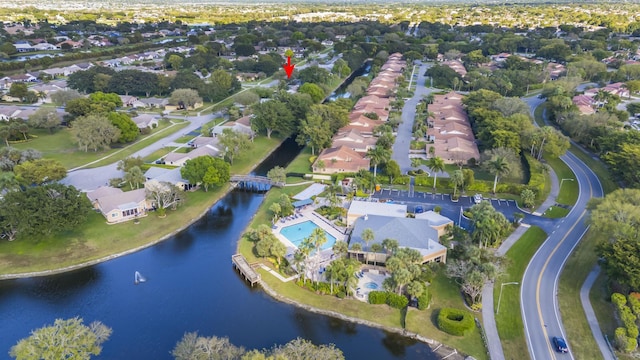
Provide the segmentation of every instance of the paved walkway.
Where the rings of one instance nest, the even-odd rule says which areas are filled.
[[[493,294],[494,282],[487,282],[483,288],[482,295],[482,310],[484,329],[487,341],[487,344],[491,360],[501,360],[505,359],[495,320],[494,299]],[[521,224],[500,246],[496,252],[496,256],[504,256],[513,244],[518,241],[523,234],[531,227],[527,224]]]
[[[596,264],[589,274],[580,290],[580,297],[583,308],[594,338],[599,347],[604,359],[607,360],[616,360],[615,356],[612,354],[601,330],[589,298],[590,291],[600,272],[600,267]]]
[[[542,215],[548,209],[556,204],[556,200],[558,196],[560,191],[558,178],[556,174],[553,169],[549,165],[548,169],[551,180],[551,190],[549,195],[545,201],[537,208],[535,212],[531,213],[534,215]]]
[[[422,63],[416,66],[415,71],[417,75],[416,84],[416,89],[412,98],[406,100],[402,110],[401,121],[397,131],[396,138],[392,148],[392,157],[398,164],[402,173],[412,170],[409,155],[410,145],[412,138],[412,129],[416,114],[416,108],[419,101],[425,96],[436,90],[425,87],[425,78],[424,74],[431,64]]]

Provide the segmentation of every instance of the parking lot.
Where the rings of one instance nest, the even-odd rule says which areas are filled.
[[[415,212],[416,206],[421,206],[424,211],[432,210],[437,206],[441,207],[441,214],[448,217],[453,220],[455,224],[467,228],[470,224],[461,216],[462,212],[475,204],[474,196],[460,196],[457,201],[453,201],[450,194],[434,193],[385,188],[375,192],[371,197],[381,200],[391,201],[395,203],[406,204],[409,212]],[[509,221],[514,221],[514,213],[520,213],[524,214],[523,222],[528,224],[540,226],[544,229],[549,229],[553,227],[554,219],[551,219],[532,215],[520,209],[514,200],[501,199],[497,198],[484,198],[483,201],[489,201],[496,210],[504,214]]]

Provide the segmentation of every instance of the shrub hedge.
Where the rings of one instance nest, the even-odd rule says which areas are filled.
[[[377,291],[371,291],[368,296],[368,300],[370,304],[386,304],[394,308],[401,309],[407,306],[409,301],[405,296],[396,294],[391,292]]]
[[[368,300],[370,304],[385,304],[387,301],[389,292],[377,291],[371,291],[368,296]]]
[[[430,292],[428,286],[420,297],[418,297],[418,309],[420,310],[424,310],[428,309],[429,306],[432,298],[431,292]]]
[[[466,311],[452,308],[444,308],[439,311],[437,319],[438,328],[443,331],[456,336],[463,336],[469,333],[475,326],[472,315]]]
[[[388,305],[392,307],[397,309],[401,309],[405,308],[408,304],[409,301],[406,296],[393,293],[388,293],[387,304]]]

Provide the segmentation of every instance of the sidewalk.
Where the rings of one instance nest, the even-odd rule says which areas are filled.
[[[493,290],[494,282],[487,282],[483,288],[482,295],[482,311],[484,330],[485,332],[490,359],[495,360],[501,360],[505,359],[498,332],[495,317]],[[527,224],[521,224],[500,246],[496,252],[496,256],[503,256],[509,249],[531,226]]]
[[[559,186],[558,178],[556,174],[552,168],[548,166],[549,173],[551,180],[551,190],[549,195],[545,201],[531,214],[539,216],[543,214],[548,209],[556,204],[556,199],[559,194],[560,189]]]
[[[596,316],[590,301],[589,294],[592,287],[600,272],[600,268],[597,264],[590,272],[580,290],[580,297],[584,312],[595,340],[599,347],[604,359],[607,360],[614,360],[616,359],[610,350],[601,330]]]

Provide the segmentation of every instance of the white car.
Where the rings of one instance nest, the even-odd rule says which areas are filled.
[[[474,197],[474,201],[477,205],[478,204],[483,200],[483,198],[481,194],[475,194]]]

